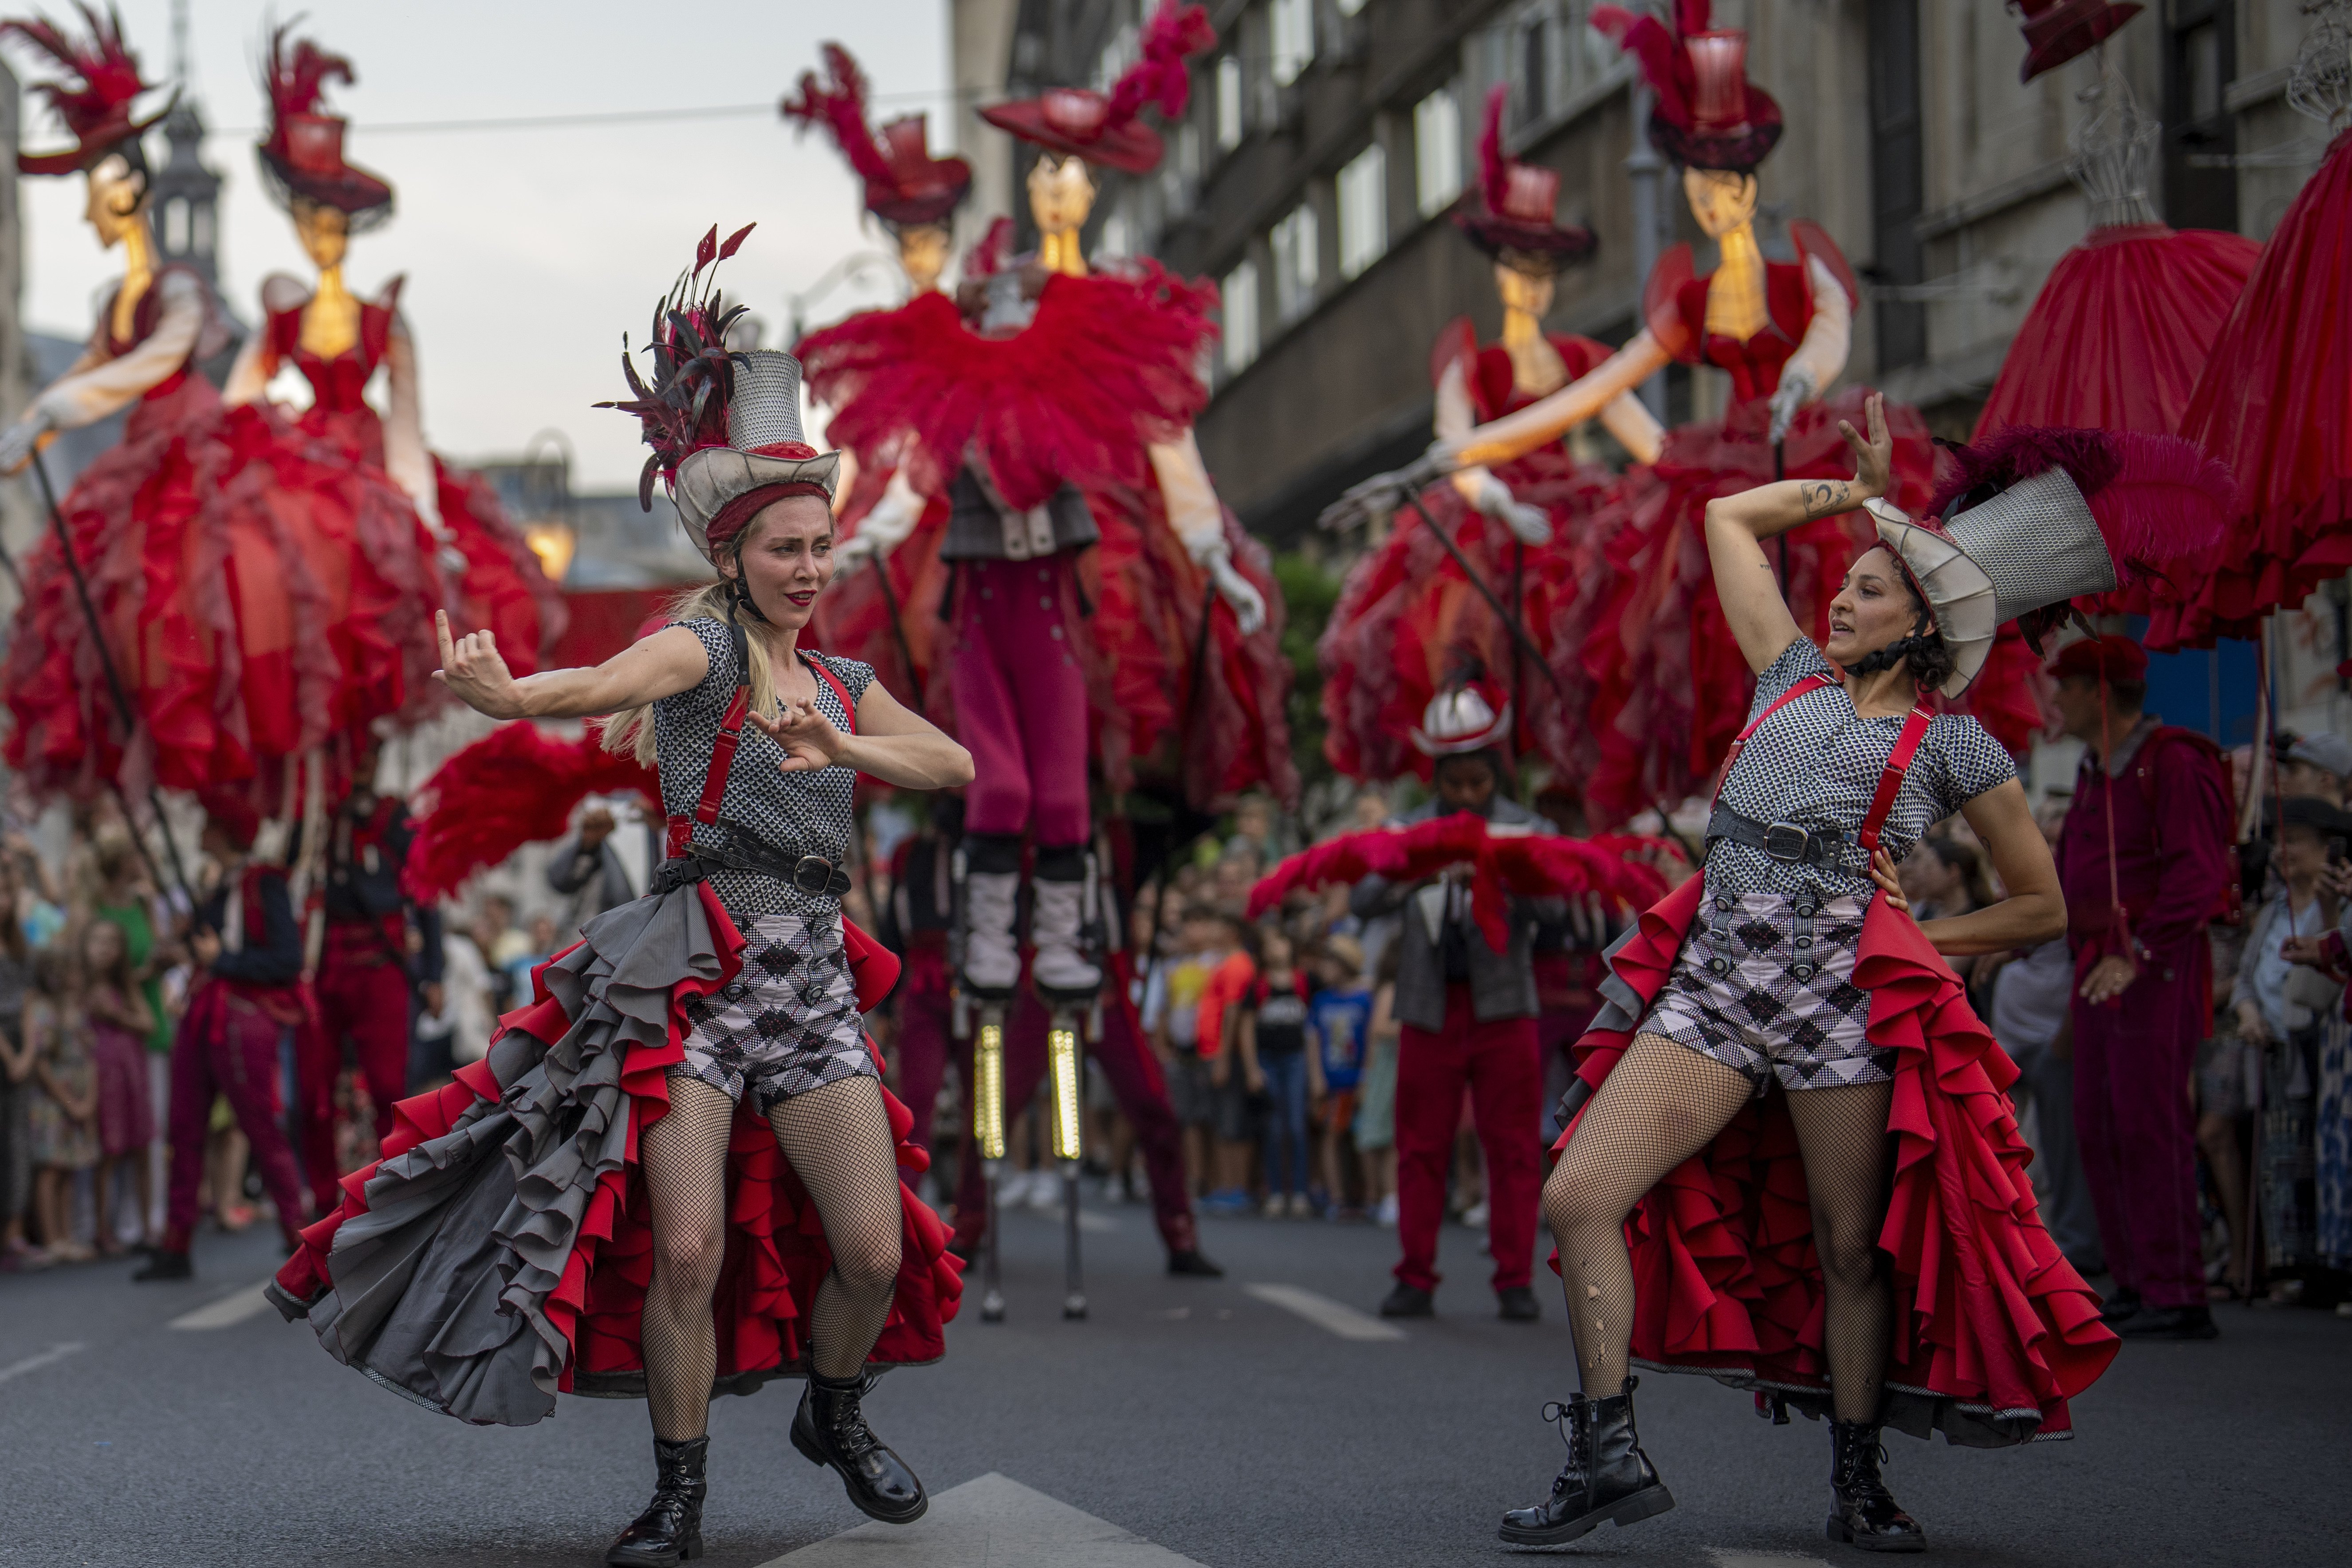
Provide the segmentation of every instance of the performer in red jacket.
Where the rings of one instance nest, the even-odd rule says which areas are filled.
[[[2086,744],[2058,852],[2079,989],[2073,1005],[2076,1127],[2105,1252],[2118,1288],[2105,1314],[2123,1337],[2206,1339],[2217,1332],[2207,1300],[2198,1208],[2194,1110],[2180,1090],[2213,1018],[2211,954],[2207,930],[2235,872],[2229,773],[2212,741],[2145,713],[2147,654],[2131,639],[2112,636],[2070,643],[2051,665],[2065,731]]]
[[[1579,1082],[1595,1092],[1570,1124],[1545,1195],[1575,1339],[1581,1391],[1550,1410],[1573,1425],[1570,1459],[1545,1501],[1505,1516],[1505,1541],[1551,1545],[1673,1506],[1634,1430],[1630,1360],[1706,1372],[1832,1421],[1833,1539],[1882,1550],[1919,1550],[1926,1537],[1879,1478],[1881,1425],[1986,1446],[2064,1434],[2066,1400],[2099,1373],[2115,1347],[2088,1290],[2041,1229],[2024,1168],[2029,1157],[2000,1091],[2014,1077],[1944,958],[2046,942],[2064,926],[2059,877],[2007,753],[1974,718],[1931,710],[1984,670],[2001,623],[2116,586],[2120,572],[2209,544],[2227,511],[2228,479],[2178,440],[2081,432],[2014,432],[2004,447],[1965,455],[1946,517],[1916,521],[1880,504],[1895,459],[1882,400],[1871,398],[1867,443],[1845,425],[1857,478],[1783,481],[1708,502],[1706,534],[1725,619],[1759,685],[1709,820],[1705,872],[1653,909],[1612,952],[1605,1010],[1583,1043]],[[1828,608],[1825,644],[1805,639],[1773,577],[1763,542],[1781,531],[1868,505],[1881,542],[1858,556]],[[1958,810],[1988,847],[2009,897],[1972,914],[1916,924],[1900,895],[1894,867],[1935,822]]]

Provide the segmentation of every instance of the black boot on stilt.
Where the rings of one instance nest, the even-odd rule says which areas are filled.
[[[868,1385],[864,1378],[833,1379],[812,1374],[790,1432],[794,1447],[814,1464],[831,1467],[842,1476],[850,1501],[869,1516],[883,1522],[909,1523],[922,1516],[929,1505],[922,1485],[908,1467],[871,1432],[862,1413],[861,1399]]]
[[[676,1443],[655,1438],[657,1480],[651,1503],[612,1545],[604,1560],[609,1568],[665,1568],[703,1555],[699,1524],[706,1492],[705,1464],[709,1440],[707,1436]]]
[[[1827,1539],[1871,1551],[1913,1552],[1926,1550],[1925,1531],[1895,1504],[1878,1470],[1884,1455],[1878,1425],[1832,1420],[1830,1424],[1833,1447],[1833,1510],[1827,1522]]]
[[[1543,1504],[1507,1512],[1498,1533],[1504,1542],[1522,1545],[1558,1545],[1579,1539],[1607,1520],[1622,1527],[1672,1509],[1674,1500],[1639,1445],[1631,1397],[1639,1380],[1628,1378],[1622,1394],[1596,1401],[1577,1393],[1565,1404],[1547,1405],[1544,1418],[1559,1423],[1570,1457],[1555,1480],[1550,1497]]]

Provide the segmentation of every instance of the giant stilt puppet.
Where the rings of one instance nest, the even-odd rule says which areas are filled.
[[[86,176],[89,220],[105,247],[122,247],[126,266],[80,358],[0,436],[0,471],[19,470],[50,435],[131,408],[122,441],[95,460],[51,509],[51,531],[26,565],[24,600],[0,678],[14,721],[5,757],[37,790],[85,793],[101,783],[238,789],[268,810],[279,804],[291,763],[333,734],[418,710],[431,699],[429,619],[438,591],[415,548],[415,512],[381,472],[354,470],[262,409],[226,410],[194,364],[222,345],[224,324],[204,280],[182,265],[158,267],[149,221],[150,181],[131,106],[145,87],[114,23],[87,12],[93,36],[79,43],[43,20],[0,25],[79,79],[39,86],[79,142],[68,152],[20,156],[24,173]]]
[[[1510,751],[1548,765],[1555,779],[1578,780],[1591,769],[1586,682],[1574,660],[1557,657],[1561,643],[1579,648],[1593,603],[1603,592],[1606,564],[1587,521],[1615,483],[1615,475],[1551,442],[1496,466],[1455,470],[1396,513],[1394,531],[1354,565],[1318,644],[1327,754],[1343,773],[1383,781],[1428,765],[1403,740],[1441,689],[1457,678],[1492,675],[1508,696]],[[1480,347],[1467,316],[1447,325],[1432,356],[1437,437],[1454,438],[1550,395],[1609,359],[1612,350],[1589,337],[1541,331],[1559,271],[1592,254],[1591,232],[1557,220],[1559,174],[1507,157],[1501,142],[1507,89],[1496,87],[1487,101],[1477,189],[1455,216],[1468,240],[1490,258],[1504,311],[1501,341]],[[1596,416],[1639,462],[1655,459],[1662,431],[1631,392],[1617,393]]]
[[[270,273],[261,284],[262,320],[234,366],[222,395],[231,405],[258,400],[281,364],[291,363],[312,388],[312,402],[294,419],[298,430],[331,447],[345,461],[386,473],[413,503],[427,531],[423,541],[374,540],[377,552],[404,546],[429,551],[448,584],[453,615],[461,630],[493,630],[514,669],[530,674],[562,629],[562,599],[481,475],[450,467],[424,445],[415,334],[397,305],[404,279],[395,278],[372,301],[353,297],[342,279],[348,240],[383,224],[394,210],[392,186],[343,158],[344,119],[324,111],[322,91],[329,79],[352,80],[351,63],[303,39],[288,46],[285,27],[270,37],[264,67],[270,130],[256,150],[267,189],[289,214],[299,243],[320,273],[314,288],[283,273]],[[365,396],[379,369],[385,372],[388,416],[380,416]]]
[[[850,551],[914,551],[945,584],[889,572],[898,605],[941,605],[950,623],[946,677],[921,689],[929,710],[973,747],[981,774],[966,805],[958,984],[982,1012],[974,1025],[977,1146],[1001,1144],[1005,1095],[1018,1096],[1025,1010],[1012,1005],[1024,969],[1016,924],[1025,860],[1032,869],[1031,980],[1052,1011],[1036,1059],[1054,1073],[1055,1103],[1072,1113],[1056,1143],[1069,1193],[1076,1189],[1078,1020],[1101,988],[1101,886],[1091,859],[1090,757],[1113,793],[1157,772],[1205,805],[1258,783],[1294,788],[1280,710],[1287,674],[1276,644],[1265,559],[1218,501],[1188,427],[1205,400],[1196,359],[1210,332],[1207,297],[1145,263],[1092,274],[1077,244],[1095,192],[1088,163],[1146,173],[1159,162],[1160,139],[1139,120],[1146,102],[1180,113],[1187,83],[1182,59],[1209,41],[1200,8],[1166,5],[1144,30],[1140,61],[1108,95],[1069,88],[982,112],[1045,151],[1027,181],[1042,246],[1037,257],[966,283],[967,308],[925,293],[899,310],[857,316],[803,342],[813,393],[833,408],[832,435],[893,473],[881,500],[859,516]],[[1101,1059],[1148,1142],[1161,1228],[1176,1272],[1203,1272],[1177,1171],[1171,1117],[1123,999],[1107,998]],[[976,1239],[985,1203],[960,1205],[959,1229]]]

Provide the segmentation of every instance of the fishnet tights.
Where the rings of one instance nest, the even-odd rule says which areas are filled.
[[[671,1079],[669,1110],[642,1137],[640,1154],[652,1208],[656,1264],[642,1311],[641,1340],[653,1429],[665,1441],[683,1441],[704,1434],[717,1357],[711,1303],[723,1257],[725,1153],[735,1105],[723,1092],[697,1079]],[[807,1332],[810,1365],[820,1376],[856,1377],[888,1317],[900,1260],[901,1210],[894,1145],[877,1080],[859,1076],[776,1103],[768,1118],[781,1146],[817,1209],[835,1261],[810,1310]]]
[[[1622,1392],[1628,1373],[1634,1287],[1622,1230],[1625,1216],[1659,1179],[1709,1142],[1753,1095],[1750,1080],[1734,1068],[1662,1036],[1641,1035],[1605,1080],[1546,1184],[1544,1211],[1557,1241],[1581,1388],[1589,1397],[1606,1398]],[[1876,1421],[1890,1329],[1890,1297],[1874,1244],[1885,1210],[1888,1154],[1885,1131],[1892,1084],[1812,1089],[1786,1095],[1806,1169],[1827,1300],[1824,1334],[1835,1415],[1843,1420]]]

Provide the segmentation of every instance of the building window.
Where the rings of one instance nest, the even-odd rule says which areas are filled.
[[[1459,195],[1463,187],[1461,121],[1453,91],[1442,89],[1423,99],[1414,108],[1414,123],[1417,200],[1420,214],[1426,218],[1442,211]]]
[[[1215,77],[1215,112],[1217,145],[1221,151],[1229,152],[1238,147],[1243,139],[1244,127],[1242,65],[1237,56],[1226,53],[1217,63]]]
[[[1236,374],[1247,368],[1258,354],[1259,343],[1257,270],[1253,261],[1244,260],[1224,276],[1222,287],[1223,362],[1227,374]]]
[[[1270,48],[1270,72],[1276,86],[1287,86],[1299,77],[1315,56],[1313,0],[1271,0],[1269,14]]]
[[[1339,267],[1342,278],[1353,278],[1366,269],[1384,253],[1387,240],[1385,159],[1382,147],[1375,142],[1341,168],[1338,181],[1338,202]]]
[[[1319,235],[1316,213],[1311,205],[1303,204],[1276,224],[1269,237],[1273,256],[1278,319],[1286,323],[1298,320],[1313,308],[1318,276]]]

